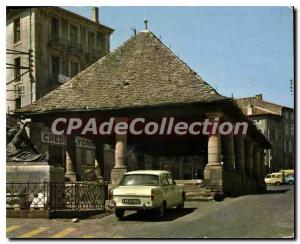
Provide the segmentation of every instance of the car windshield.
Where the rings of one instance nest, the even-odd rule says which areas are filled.
[[[132,174],[130,175],[124,175],[120,183],[121,186],[158,186],[159,184],[159,178],[157,175],[137,174]]]

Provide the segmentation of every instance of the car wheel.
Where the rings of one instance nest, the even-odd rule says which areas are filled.
[[[287,182],[291,185],[295,183],[292,181]]]
[[[120,209],[116,209],[115,212],[115,216],[120,219],[123,218],[125,210]]]
[[[276,182],[275,185],[279,186],[280,184],[280,182]]]
[[[166,208],[166,203],[164,202],[162,202],[158,210],[157,211],[157,217],[160,218],[164,217],[165,216]]]
[[[179,208],[181,211],[184,207],[184,200],[183,196],[180,203],[177,207],[178,210]]]

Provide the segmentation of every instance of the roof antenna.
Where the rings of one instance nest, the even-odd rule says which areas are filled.
[[[137,28],[133,27],[130,29],[134,32],[134,36],[136,36],[136,29]]]
[[[148,20],[146,19],[144,19],[145,26],[145,30],[148,30]]]

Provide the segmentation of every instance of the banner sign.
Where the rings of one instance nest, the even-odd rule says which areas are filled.
[[[48,144],[60,145],[62,146],[66,145],[66,140],[65,136],[58,135],[54,135],[54,134],[50,132],[42,131],[41,134],[41,142]]]
[[[76,146],[82,148],[90,149],[94,149],[96,148],[95,145],[94,141],[92,140],[81,137],[79,137],[77,136],[75,140],[76,142]]]

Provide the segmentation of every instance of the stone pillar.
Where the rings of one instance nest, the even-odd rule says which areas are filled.
[[[212,189],[214,191],[222,191],[222,171],[223,169],[220,158],[221,158],[221,148],[220,135],[210,135],[208,139],[208,162],[205,168],[204,173],[204,181],[205,185]]]
[[[225,170],[233,172],[235,169],[235,157],[234,144],[234,140],[233,133],[228,134],[230,135],[226,135],[222,136],[223,143],[222,143],[224,150],[224,157],[223,159],[224,165],[223,165]]]
[[[112,185],[118,185],[122,177],[127,171],[126,161],[127,155],[127,135],[116,135],[115,138],[116,142],[115,143],[115,165],[111,172],[111,179]],[[122,121],[126,121],[126,118],[117,118],[116,121],[117,123]]]
[[[76,169],[76,150],[75,137],[73,136],[67,136],[67,142],[65,154],[65,162],[66,168],[65,177],[69,179],[70,181],[75,182],[76,182],[77,178]]]
[[[254,178],[256,181],[257,185],[259,184],[260,178],[260,148],[258,146],[254,146],[253,151],[253,174]]]
[[[253,142],[248,138],[246,138],[245,142],[245,167],[248,178],[251,179],[253,178],[253,173],[252,175],[253,169]]]
[[[244,140],[245,136],[243,135],[239,135],[239,134],[234,136],[234,144],[235,156],[236,170],[240,176],[241,175],[243,178],[245,174],[245,151]]]
[[[223,177],[222,173],[223,169],[221,162],[221,144],[220,135],[218,134],[211,134],[209,135],[208,136],[208,162],[205,168],[204,173],[204,184],[213,191],[217,191],[221,192],[223,191],[222,186],[223,181]],[[216,118],[220,119],[221,115],[222,114],[212,113],[211,114],[207,114],[207,116],[212,123]]]
[[[103,143],[99,142],[100,141],[95,141],[95,147],[96,145],[95,154],[95,172],[97,179],[98,180],[96,181],[103,182],[103,173],[101,169],[101,167],[103,168],[104,161],[103,146],[104,146]]]

